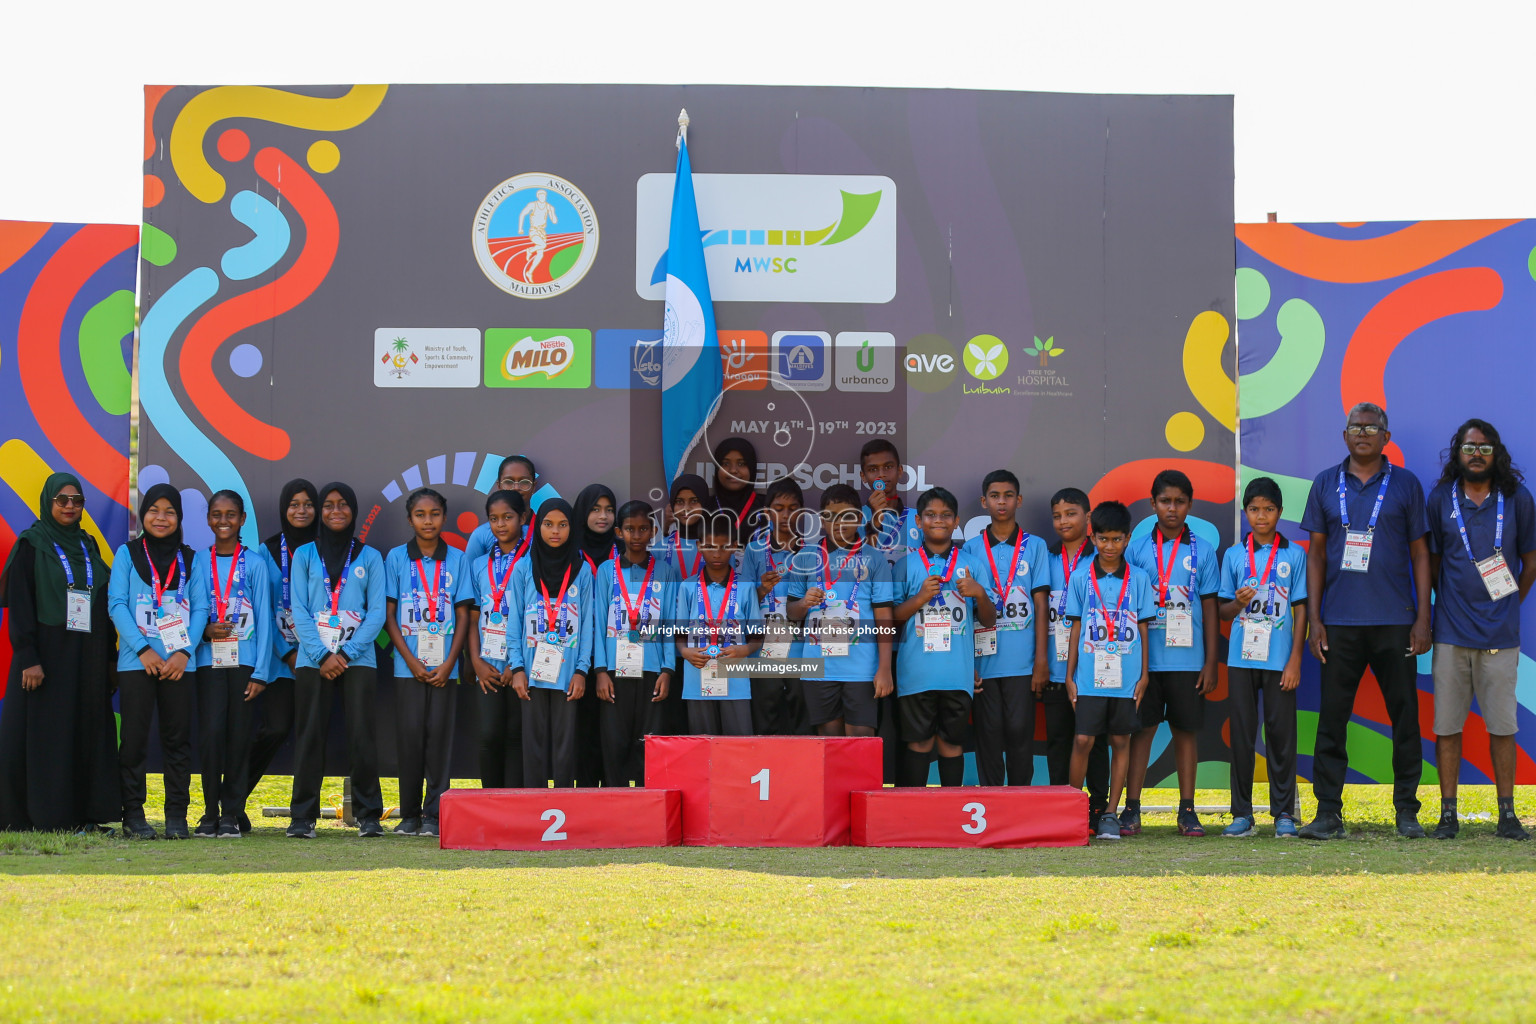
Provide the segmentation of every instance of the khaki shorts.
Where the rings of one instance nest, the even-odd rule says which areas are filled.
[[[1492,651],[1435,642],[1433,646],[1434,731],[1438,737],[1462,733],[1475,694],[1489,736],[1513,735],[1518,731],[1516,686],[1520,651],[1518,647]]]

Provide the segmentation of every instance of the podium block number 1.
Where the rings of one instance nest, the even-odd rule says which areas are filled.
[[[756,784],[759,789],[759,801],[768,801],[770,798],[770,769],[764,768],[749,779],[749,782]]]

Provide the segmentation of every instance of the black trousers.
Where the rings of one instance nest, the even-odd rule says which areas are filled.
[[[660,705],[652,700],[658,673],[646,671],[641,678],[621,678],[610,673],[614,689],[613,703],[600,702],[600,720],[605,785],[611,787],[644,786],[644,736],[655,731],[656,709]]]
[[[1033,745],[1036,701],[1029,676],[1009,676],[982,680],[982,690],[975,695],[972,711],[978,781],[981,786],[1029,786],[1033,780]]]
[[[230,668],[201,667],[196,673],[200,719],[199,750],[205,817],[233,822],[245,808],[249,782],[249,755],[252,732],[253,704],[244,698],[253,668],[242,665]]]
[[[478,721],[480,778],[484,788],[521,788],[524,784],[523,719],[525,703],[511,686],[494,688],[489,694],[480,690],[476,703]]]
[[[295,773],[289,814],[295,821],[314,821],[320,817],[320,792],[324,774],[325,744],[331,709],[339,689],[343,702],[354,817],[361,821],[378,821],[384,812],[379,780],[376,729],[377,676],[374,667],[351,666],[336,680],[323,680],[318,668],[297,668],[295,681],[296,739]]]
[[[795,735],[796,715],[796,698],[799,698],[799,716],[804,719],[804,704],[798,679],[768,678],[750,680],[751,704],[754,735]]]
[[[691,699],[686,701],[691,735],[753,736],[750,700]]]
[[[120,739],[118,755],[124,817],[127,822],[142,819],[147,796],[146,769],[151,722],[157,712],[164,767],[165,806],[165,821],[185,821],[188,809],[192,761],[191,728],[194,710],[195,673],[187,670],[178,681],[167,681],[152,677],[142,670],[119,672]]]
[[[288,740],[293,731],[295,713],[294,680],[290,677],[271,682],[255,703],[260,706],[260,724],[256,728],[250,746],[247,794],[254,792],[279,751]]]
[[[1296,691],[1283,691],[1280,686],[1282,671],[1229,667],[1228,703],[1231,752],[1230,786],[1232,816],[1252,817],[1253,811],[1252,794],[1256,744],[1259,722],[1259,701],[1262,694],[1270,812],[1274,817],[1283,812],[1295,816],[1297,809],[1296,761],[1297,747]]]
[[[575,782],[577,730],[577,702],[568,700],[565,690],[529,686],[529,698],[522,710],[523,784],[528,787],[544,789],[552,779],[556,788],[572,787]]]
[[[456,679],[441,687],[430,686],[415,679],[396,676],[394,680],[396,702],[397,762],[401,818],[438,818],[439,798],[451,785],[450,766],[458,693]]]
[[[1065,683],[1052,683],[1047,686],[1042,697],[1042,708],[1046,724],[1046,756],[1051,785],[1068,785],[1070,760],[1076,734],[1074,709],[1067,695]],[[1109,751],[1106,737],[1099,735],[1090,753],[1085,780],[1092,807],[1107,805],[1109,785]]]
[[[1322,666],[1321,697],[1313,767],[1313,785],[1319,812],[1340,813],[1348,758],[1346,747],[1347,730],[1360,681],[1367,666],[1377,679],[1392,728],[1394,787],[1394,806],[1399,814],[1417,814],[1421,806],[1416,792],[1422,777],[1422,753],[1416,685],[1416,659],[1408,656],[1410,626],[1327,626],[1327,662]]]
[[[604,761],[602,747],[600,705],[604,703],[596,697],[595,673],[590,673],[582,699],[576,702],[576,784],[581,787],[595,787],[600,785],[604,776]]]

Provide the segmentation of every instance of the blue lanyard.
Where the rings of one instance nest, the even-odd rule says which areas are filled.
[[[1369,533],[1374,531],[1388,488],[1392,467],[1391,463],[1387,462],[1369,521],[1366,528]],[[1346,500],[1347,490],[1345,469],[1342,465],[1339,470],[1337,487],[1341,523],[1346,533],[1350,528],[1350,520]]]
[[[280,570],[282,586],[281,597],[283,611],[291,613],[292,606],[289,567],[289,552],[285,535],[280,535]]]
[[[1056,610],[1058,619],[1065,617],[1068,589],[1071,578],[1081,558],[1087,551],[1089,544],[1088,540],[1084,539],[1079,548],[1076,556],[1069,565],[1067,559],[1065,541],[1062,546],[1061,555],[1063,570],[1063,584]]]
[[[86,575],[86,587],[88,591],[93,588],[93,568],[92,561],[86,542],[82,539],[80,543],[84,560]],[[75,581],[71,567],[63,550],[56,542],[54,547],[63,567],[67,582],[67,588],[73,590],[75,586]]]
[[[493,551],[490,569],[492,576],[492,588],[490,594],[493,600],[493,610],[498,614],[508,614],[507,589],[502,588],[498,601],[495,589],[495,579],[507,580],[512,564],[518,556],[518,552],[507,553],[501,552],[498,545]]]
[[[423,593],[416,559],[411,559],[407,553],[407,559],[410,569],[413,604],[417,612],[417,621],[429,621],[422,605]],[[434,563],[434,574],[437,584],[434,595],[434,603],[431,622],[443,621],[444,617],[438,614],[442,609],[441,568],[447,560],[423,559]]]
[[[234,582],[233,593],[227,596],[226,613],[234,613],[224,621],[235,623],[239,621],[240,610],[244,602],[245,570],[246,549],[242,545],[238,558],[233,577]],[[210,550],[210,562],[211,592],[216,602],[219,594],[218,571],[217,560],[219,556],[216,550]]]
[[[843,571],[848,568],[850,561],[855,561],[860,548],[857,543],[853,549],[840,549],[844,556],[842,563],[838,568],[838,574],[829,581],[827,573],[831,566],[831,559],[827,547],[823,547],[824,556],[822,574],[824,596],[820,606],[823,610],[827,608],[827,596],[835,596],[835,584],[840,581]],[[857,596],[860,582],[856,567],[853,586],[846,604],[853,609],[857,608]]]
[[[1452,516],[1455,520],[1464,546],[1472,562],[1476,565],[1478,561],[1473,553],[1462,515],[1458,490],[1459,485],[1453,483],[1451,496],[1453,505]],[[1496,532],[1494,542],[1494,555],[1501,554],[1504,522],[1504,493],[1500,490],[1496,490],[1497,499],[1496,512]]]
[[[733,572],[729,580],[729,590],[722,596],[721,613],[717,639],[725,639],[731,635],[726,624],[733,621],[739,622],[739,606],[735,596],[737,581]],[[694,625],[690,632],[690,636],[702,634],[708,639],[711,624],[708,620],[708,609],[707,586],[711,585],[707,579],[707,572],[701,572],[699,576],[699,599],[696,603]],[[699,616],[701,612],[705,614],[701,624]],[[721,584],[722,589],[726,589],[727,584]]]

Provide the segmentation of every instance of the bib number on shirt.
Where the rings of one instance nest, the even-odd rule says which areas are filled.
[[[564,652],[558,644],[541,639],[537,644],[533,658],[532,675],[535,681],[549,683],[558,683],[564,660]]]
[[[1347,531],[1346,535],[1341,567],[1344,571],[1359,572],[1368,572],[1373,540],[1373,533],[1369,531]]]
[[[1517,585],[1501,553],[1498,552],[1475,564],[1491,599],[1497,601],[1517,592]]]
[[[341,646],[350,641],[361,624],[361,617],[354,612],[342,610],[336,617],[337,621],[333,623],[331,615],[323,614],[317,617],[317,628],[320,639],[330,653],[338,653]]]
[[[66,628],[70,631],[90,633],[91,629],[91,596],[87,591],[69,590],[67,594],[66,613]]]
[[[1031,595],[1021,585],[1009,588],[1008,599],[999,607],[996,628],[1003,630],[1022,630],[1030,627],[1033,611]]]

